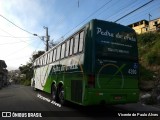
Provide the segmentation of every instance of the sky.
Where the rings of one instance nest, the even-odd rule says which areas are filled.
[[[42,36],[46,36],[46,30],[43,26],[48,27],[48,31],[50,36],[50,40],[56,43],[64,39],[92,19],[98,19],[115,22],[118,19],[139,7],[152,0],[0,0],[0,59],[5,61],[7,65],[7,69],[10,70],[18,69],[20,65],[25,65],[29,60],[34,52],[41,50],[45,50],[45,43],[41,40]],[[116,22],[123,25],[127,25],[144,19],[149,20],[149,14],[151,14],[151,20],[158,18],[160,18],[160,0],[153,0],[152,2],[122,19]],[[33,34],[37,34],[39,36],[34,36]]]

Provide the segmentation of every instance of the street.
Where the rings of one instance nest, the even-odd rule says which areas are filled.
[[[100,118],[113,117],[117,117],[118,119],[118,115],[119,115],[119,118],[126,113],[130,113],[127,111],[143,111],[141,112],[150,111],[148,112],[155,111],[152,113],[157,113],[159,116],[158,112],[160,109],[155,107],[142,105],[140,103],[134,104],[119,105],[111,106],[95,106],[85,107],[77,105],[70,103],[66,106],[62,106],[59,104],[51,100],[50,95],[41,91],[33,91],[31,87],[30,86],[16,85],[11,85],[9,86],[4,88],[0,90],[0,111],[2,112],[6,111],[18,113],[31,112],[42,113],[42,117],[55,117],[59,119],[61,117],[65,117],[69,119],[72,117],[78,119],[82,117],[87,120],[90,119],[94,120],[95,119]],[[142,116],[141,119],[145,119]],[[118,114],[119,112],[120,113],[122,114]],[[156,118],[155,115],[154,118]]]

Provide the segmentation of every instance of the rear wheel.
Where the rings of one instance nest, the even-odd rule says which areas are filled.
[[[66,99],[65,101],[64,96],[65,92],[64,94],[64,89],[62,85],[61,88],[59,90],[59,94],[58,98],[59,96],[59,101],[61,105],[65,105],[66,103]]]

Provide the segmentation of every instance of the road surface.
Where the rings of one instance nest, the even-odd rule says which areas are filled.
[[[5,111],[10,112],[21,113],[21,115],[27,112],[27,115],[33,112],[41,114],[41,116],[50,119],[48,118],[54,117],[57,119],[64,118],[69,120],[72,118],[78,120],[82,118],[84,119],[82,120],[89,120],[106,119],[111,119],[111,117],[122,118],[126,118],[121,116],[123,115],[127,115],[133,112],[128,112],[130,111],[134,111],[136,115],[137,114],[141,111],[143,111],[139,113],[145,113],[145,110],[148,113],[147,111],[151,112],[156,113],[158,114],[158,117],[154,117],[154,120],[160,118],[160,114],[159,113],[160,109],[155,107],[144,105],[139,104],[141,103],[133,104],[120,105],[112,106],[96,106],[84,107],[76,105],[71,103],[66,106],[65,107],[58,104],[51,100],[50,95],[41,91],[33,91],[31,87],[30,86],[16,85],[11,85],[9,86],[4,88],[0,90],[0,111],[1,113]],[[152,120],[152,117],[147,117],[147,120]],[[15,118],[17,114],[12,114],[12,118],[14,115],[14,119]],[[142,120],[144,120],[144,117],[141,117]],[[134,119],[138,119],[135,116]]]

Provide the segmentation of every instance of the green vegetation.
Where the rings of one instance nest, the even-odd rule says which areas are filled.
[[[152,82],[156,80],[157,79],[155,79],[158,74],[160,74],[159,71],[160,73],[160,33],[156,32],[151,32],[149,33],[148,33],[137,35],[138,43],[139,54],[140,70],[140,88],[144,87],[145,89],[144,84],[147,80],[149,85],[150,83],[150,89],[154,88],[153,87],[150,82]]]

